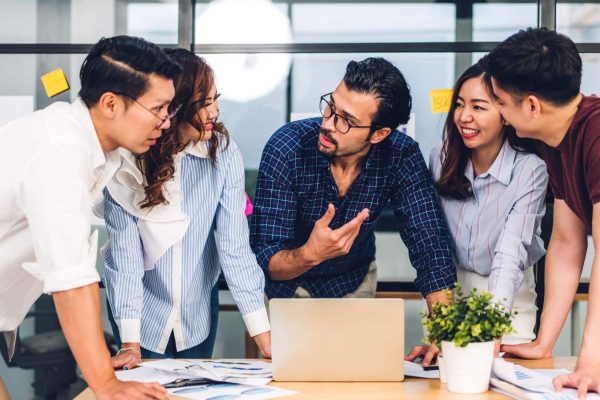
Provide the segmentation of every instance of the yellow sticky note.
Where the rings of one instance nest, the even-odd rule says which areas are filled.
[[[41,79],[45,89],[48,97],[52,97],[65,91],[69,90],[69,84],[65,75],[62,68],[58,68],[41,76]]]
[[[438,113],[447,112],[450,110],[450,106],[452,95],[452,89],[441,89],[439,90],[430,90],[430,97],[431,107],[432,113]]]

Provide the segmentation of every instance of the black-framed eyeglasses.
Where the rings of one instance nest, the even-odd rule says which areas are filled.
[[[335,113],[335,108],[327,98],[327,97],[331,98],[331,92],[321,96],[319,106],[320,111],[323,117],[327,119],[334,117],[334,125],[340,133],[345,134],[352,128],[362,128],[377,129],[381,126],[374,125],[364,126],[354,125],[349,122],[348,118],[339,114]]]
[[[153,115],[161,121],[155,126],[155,129],[160,129],[167,121],[172,119],[178,112],[181,109],[182,105],[177,106],[172,112],[167,114],[164,118],[160,116],[147,107],[145,106],[136,99],[125,93],[121,93],[113,92],[114,93],[128,98],[132,100],[144,109]]]

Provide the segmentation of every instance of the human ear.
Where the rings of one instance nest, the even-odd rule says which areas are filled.
[[[391,129],[388,127],[384,128],[381,128],[374,131],[369,140],[371,144],[376,144],[382,141],[386,138],[391,134]]]

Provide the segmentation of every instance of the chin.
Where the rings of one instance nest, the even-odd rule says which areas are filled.
[[[211,139],[213,135],[213,131],[205,131],[200,139],[202,141],[207,141]]]
[[[319,147],[318,149],[321,154],[328,158],[332,158],[336,156],[336,150],[334,149],[328,149],[323,147]]]
[[[140,145],[133,151],[132,152],[136,154],[141,154],[145,153],[149,150],[151,146],[145,145]]]

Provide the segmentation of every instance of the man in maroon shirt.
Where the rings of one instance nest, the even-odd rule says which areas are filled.
[[[549,358],[569,311],[579,282],[587,247],[587,234],[592,232],[595,252],[590,280],[589,304],[581,350],[574,373],[554,378],[554,388],[571,387],[577,388],[582,399],[588,391],[600,392],[600,241],[600,98],[583,96],[580,92],[582,62],[574,43],[567,37],[545,29],[530,28],[508,38],[481,60],[503,117],[515,128],[519,136],[539,140],[540,151],[548,167],[551,186],[555,196],[553,229],[546,257],[545,278],[545,297],[539,335],[533,343],[513,346],[503,346],[502,350],[523,358]]]

